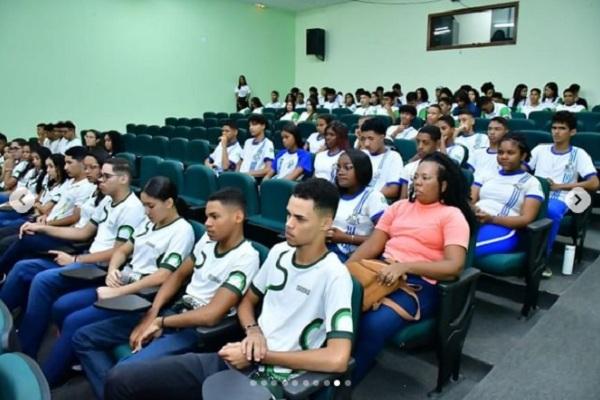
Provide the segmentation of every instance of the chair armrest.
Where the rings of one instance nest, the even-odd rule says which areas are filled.
[[[548,218],[544,218],[531,223],[526,227],[527,255],[527,264],[526,275],[527,279],[532,279],[538,276],[546,265],[546,254],[547,242],[549,237],[552,224],[552,220]]]
[[[308,372],[305,372],[292,379],[288,380],[287,384],[283,386],[284,394],[286,399],[293,400],[305,399],[307,398],[324,387],[331,387],[336,388],[333,381],[338,380],[340,381],[338,388],[345,388],[349,389],[345,384],[345,380],[350,376],[355,366],[355,360],[351,358],[348,365],[348,369],[343,373]]]
[[[130,295],[125,295],[107,299],[99,300],[94,303],[94,306],[103,309],[115,311],[134,312],[143,311],[148,309],[151,307],[152,303],[141,297],[133,294],[128,294]]]
[[[103,269],[96,267],[86,267],[84,268],[78,268],[69,270],[61,271],[60,275],[65,277],[87,281],[95,281],[100,280],[106,276],[107,272]]]
[[[160,286],[153,286],[151,287],[147,287],[140,290],[137,294],[138,295],[148,300],[152,300],[160,289]]]
[[[480,272],[477,268],[469,268],[464,270],[458,278],[450,281],[438,281],[438,289],[442,292],[446,292],[448,293],[471,284],[478,279]]]
[[[440,304],[438,322],[438,334],[442,337],[448,337],[450,332],[462,325],[468,325],[468,318],[473,308],[473,302],[477,281],[480,275],[480,271],[475,268],[467,268],[455,281],[446,281],[438,283],[438,288],[440,292]]]
[[[537,220],[527,225],[526,230],[530,232],[537,232],[551,227],[552,223],[552,220],[548,218],[544,218]]]
[[[196,328],[196,331],[201,335],[200,340],[204,341],[223,336],[230,335],[237,330],[241,329],[236,315],[230,316],[224,318],[221,322],[214,326],[208,327],[204,326]]]

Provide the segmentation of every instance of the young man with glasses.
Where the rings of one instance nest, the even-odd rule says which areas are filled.
[[[17,138],[12,141],[9,146],[9,158],[4,161],[4,166],[2,171],[1,190],[6,191],[10,191],[16,187],[18,181],[21,177],[28,166],[29,162],[23,158],[23,147],[27,145],[27,142],[21,138]],[[2,203],[8,199],[2,199]]]
[[[96,265],[107,265],[114,250],[131,238],[135,228],[141,224],[145,216],[143,205],[130,188],[130,168],[126,159],[112,158],[103,163],[99,188],[106,196],[96,208],[90,221],[84,227],[57,227],[36,223],[25,224],[22,228],[22,235],[40,233],[69,242],[83,242],[94,238],[88,253],[73,255],[57,250],[48,251],[50,258],[30,259],[17,262],[7,279],[7,284],[11,279],[13,274],[20,278],[14,285],[4,286],[0,291],[0,297],[10,309],[26,305],[19,331],[19,335],[23,350],[27,354],[35,358],[44,335],[49,324],[55,300],[67,292],[95,285],[93,282],[68,278],[61,275],[62,271],[96,267]],[[30,281],[31,287],[27,299],[27,288]]]

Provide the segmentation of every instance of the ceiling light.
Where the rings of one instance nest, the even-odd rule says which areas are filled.
[[[514,23],[497,23],[493,25],[495,26],[493,27],[498,28],[505,28],[514,27]]]
[[[266,7],[266,5],[262,3],[257,3],[255,4],[256,8],[261,9],[265,9]]]

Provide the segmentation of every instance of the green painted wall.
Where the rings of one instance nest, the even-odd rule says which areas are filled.
[[[516,84],[521,82],[542,88],[545,83],[554,80],[561,90],[575,81],[582,86],[581,95],[593,104],[600,104],[600,0],[524,0],[520,2],[517,45],[426,52],[427,14],[461,8],[461,4],[444,1],[428,4],[395,6],[358,3],[354,2],[307,11],[296,15],[296,84],[305,90],[310,86],[330,85],[340,90],[347,91],[362,87],[373,90],[378,84],[389,88],[395,82],[400,82],[405,93],[423,85],[431,92],[436,86],[444,84],[454,90],[465,82],[478,86],[491,79],[506,97],[510,96]],[[316,27],[326,29],[327,56],[324,63],[305,53],[305,29]],[[505,2],[490,0],[464,0],[468,7]]]
[[[160,124],[166,116],[198,116],[205,111],[234,111],[233,91],[239,74],[245,74],[254,92],[265,100],[273,87],[285,90],[294,83],[294,14],[273,9],[259,10],[252,5],[230,0],[0,0],[0,130],[10,137],[35,135],[35,124],[41,121],[73,120],[79,128],[124,129],[127,122]]]

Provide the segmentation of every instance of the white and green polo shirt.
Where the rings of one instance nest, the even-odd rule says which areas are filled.
[[[137,228],[134,236],[128,240],[134,244],[134,249],[129,264],[135,273],[146,275],[154,273],[159,268],[165,268],[172,271],[176,270],[182,263],[185,258],[189,256],[194,245],[194,234],[193,229],[189,223],[184,219],[180,217],[169,224],[162,227],[158,228],[148,218]]]
[[[89,252],[94,253],[106,250],[114,247],[115,241],[127,242],[134,235],[135,227],[139,226],[145,219],[145,214],[143,205],[136,195],[131,192],[123,200],[117,203],[111,202],[101,202],[99,208],[98,206],[89,222],[97,226],[97,231],[93,242],[90,247]]]
[[[295,262],[295,249],[284,242],[273,247],[263,265],[251,284],[251,288],[258,296],[263,297],[262,310],[258,323],[266,339],[268,350],[282,352],[300,351],[321,348],[328,338],[346,338],[351,340],[353,336],[353,325],[351,305],[352,289],[351,277],[347,269],[334,253],[328,252],[313,264],[307,265],[300,265]],[[258,370],[277,380],[286,380],[297,372],[285,367],[269,365],[261,365]]]
[[[209,304],[219,288],[223,287],[229,289],[240,297],[244,295],[259,268],[259,254],[249,241],[244,240],[235,247],[224,253],[219,253],[217,249],[218,242],[209,240],[206,233],[199,241],[194,248],[191,256],[194,262],[194,272],[190,282],[186,288],[186,295],[190,295],[202,305]]]

